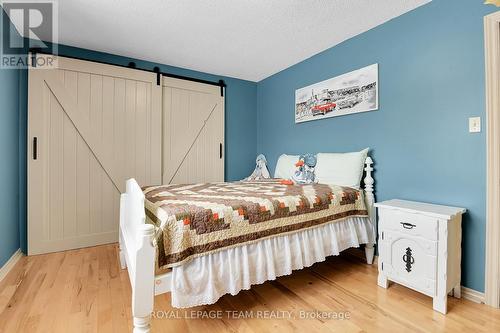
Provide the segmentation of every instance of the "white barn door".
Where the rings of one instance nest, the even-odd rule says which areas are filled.
[[[85,61],[58,57],[58,69],[29,69],[28,123],[28,254],[37,254],[116,242],[118,238],[119,193],[124,191],[125,180],[133,176],[141,185],[161,184],[162,87],[156,84],[156,74],[142,71]]]
[[[163,77],[163,184],[179,184],[224,181],[224,98],[221,94],[221,88],[217,86],[171,78]]]

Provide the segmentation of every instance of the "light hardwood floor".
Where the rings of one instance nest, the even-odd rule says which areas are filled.
[[[153,332],[302,332],[496,332],[500,332],[500,311],[464,300],[449,298],[449,313],[445,316],[432,310],[432,299],[398,285],[392,285],[387,291],[376,286],[377,266],[368,266],[359,259],[348,255],[341,255],[279,279],[256,286],[235,296],[225,296],[213,305],[192,309],[206,312],[197,313],[187,312],[189,316],[223,313],[222,319],[186,319],[184,310],[172,311],[169,294],[157,296],[155,300],[156,317],[176,315],[181,319],[153,319]],[[117,256],[117,248],[115,244],[64,252],[23,258],[0,284],[0,332],[127,332],[131,330],[130,287],[126,271],[120,271]],[[349,313],[349,319],[299,319],[300,311],[311,311]],[[226,311],[254,311],[248,314],[296,316],[292,319],[232,319]]]

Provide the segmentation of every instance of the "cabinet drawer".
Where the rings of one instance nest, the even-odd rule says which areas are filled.
[[[422,237],[426,239],[434,240],[438,240],[438,219],[419,214],[410,213],[397,210],[387,209],[380,209],[379,214],[380,218],[381,230],[391,230],[399,232],[405,235]]]

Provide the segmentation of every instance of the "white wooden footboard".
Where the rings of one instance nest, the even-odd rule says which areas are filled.
[[[120,233],[119,237],[120,251],[120,262],[123,269],[127,266],[132,289],[132,309],[134,329],[134,333],[143,333],[150,332],[150,321],[154,303],[155,257],[155,248],[153,245],[154,227],[150,224],[145,224],[144,196],[142,190],[134,179],[129,179],[126,184],[126,193],[122,194],[120,200]]]

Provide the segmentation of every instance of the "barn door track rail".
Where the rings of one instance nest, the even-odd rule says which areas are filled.
[[[219,86],[220,90],[221,96],[224,96],[224,88],[227,87],[224,80],[212,81],[195,78],[186,76],[163,72],[162,73],[157,65],[152,69],[141,68],[137,67],[135,62],[131,62],[127,65],[123,65],[90,59],[60,54],[55,55],[49,52],[45,52],[39,48],[30,48],[29,51],[31,54],[32,60],[32,64],[35,68],[36,64],[36,54],[41,54],[59,56],[74,59],[94,62],[109,65],[128,68],[149,72],[157,74],[157,85],[161,85],[161,76],[169,77],[179,79],[191,81],[210,85]]]

